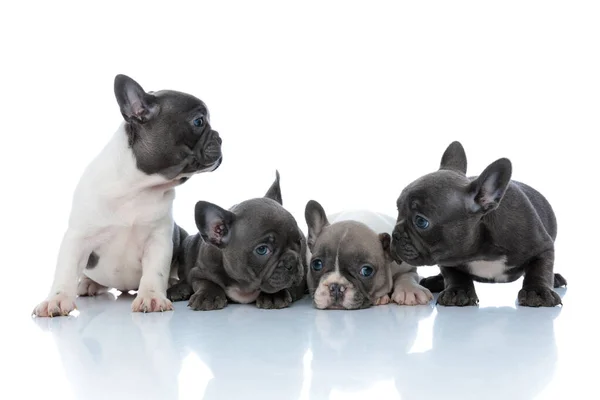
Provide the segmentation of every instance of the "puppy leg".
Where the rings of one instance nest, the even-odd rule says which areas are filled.
[[[167,291],[167,298],[171,301],[177,302],[178,301],[182,301],[189,300],[194,293],[191,285],[184,281],[175,284],[170,287]]]
[[[213,282],[203,279],[195,279],[191,276],[192,284],[192,289],[194,290],[194,294],[190,297],[188,305],[191,309],[198,311],[199,310],[203,311],[218,310],[224,308],[228,303],[225,291],[219,286]],[[193,276],[193,272],[189,275]]]
[[[446,285],[444,290],[440,294],[437,300],[437,304],[448,306],[473,306],[478,304],[479,300],[477,296],[472,278],[467,274],[459,270],[455,267],[443,267],[439,266]]]
[[[396,275],[394,278],[391,300],[400,305],[422,305],[426,304],[433,299],[433,296],[429,289],[422,286],[418,283],[419,278],[416,270],[411,270],[411,271]]]
[[[109,289],[106,287],[101,285],[84,275],[82,275],[79,281],[77,292],[78,296],[93,296],[105,293]]]
[[[168,222],[154,231],[146,242],[142,259],[142,275],[137,295],[132,304],[132,310],[135,312],[152,312],[173,310],[173,306],[171,302],[166,296],[171,266],[172,253],[173,251],[172,234],[173,224],[169,221],[165,221]]]
[[[555,282],[555,277],[553,273],[554,254],[554,250],[549,250],[536,257],[525,266],[525,275],[522,288],[518,294],[518,302],[520,306],[539,307],[553,307],[562,304],[561,298],[553,289]]]
[[[443,291],[445,287],[443,275],[442,277],[441,272],[440,274],[433,276],[427,277],[420,280],[420,284],[425,287],[429,289],[430,291],[434,293],[438,293]]]
[[[256,307],[264,309],[282,309],[287,307],[293,302],[292,295],[288,289],[284,289],[280,291],[272,294],[261,292],[256,300]]]
[[[33,310],[33,314],[40,317],[66,316],[76,308],[75,301],[77,293],[78,279],[91,251],[86,253],[85,246],[85,242],[82,235],[71,230],[67,230],[60,246],[53,283],[49,294],[46,300],[41,303]]]

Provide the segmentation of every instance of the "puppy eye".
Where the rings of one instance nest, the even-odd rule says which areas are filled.
[[[311,264],[311,268],[315,271],[321,271],[323,267],[323,263],[322,260],[318,259],[314,259]]]
[[[193,120],[193,124],[197,127],[200,127],[204,125],[204,118],[202,117],[200,117]]]
[[[374,268],[372,266],[368,265],[363,265],[360,270],[360,275],[364,277],[368,277],[372,276],[374,272]]]
[[[264,245],[260,245],[255,249],[255,253],[260,256],[264,256],[270,253],[271,251],[268,246]]]
[[[430,224],[428,220],[425,218],[419,215],[416,215],[414,221],[415,226],[420,229],[424,229],[423,230],[428,228]]]

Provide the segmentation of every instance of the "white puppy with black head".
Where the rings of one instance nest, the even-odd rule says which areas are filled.
[[[173,223],[172,206],[175,195],[174,188],[196,173],[214,171],[222,161],[221,138],[210,126],[208,109],[202,101],[189,94],[168,90],[146,93],[139,84],[127,76],[117,74],[114,85],[115,94],[124,121],[108,143],[85,170],[75,190],[68,227],[60,246],[54,280],[48,297],[34,309],[33,313],[40,317],[67,315],[75,308],[76,295],[93,295],[113,287],[122,291],[138,290],[132,305],[133,311],[150,312],[172,310],[172,303],[165,297],[171,270],[173,246],[184,232]]]

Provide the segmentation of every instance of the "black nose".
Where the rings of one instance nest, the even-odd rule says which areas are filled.
[[[342,298],[345,290],[345,286],[337,284],[338,283],[334,283],[330,285],[329,284],[330,295],[337,299]]]
[[[401,235],[398,231],[394,231],[392,235],[393,239],[396,241],[400,241],[401,237]]]
[[[298,263],[296,262],[298,261],[297,257],[293,254],[285,254],[281,259],[281,263],[286,270],[290,271],[295,267],[296,267]]]

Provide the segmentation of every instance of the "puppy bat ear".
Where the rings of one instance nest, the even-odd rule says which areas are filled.
[[[329,225],[329,221],[323,208],[318,202],[314,200],[310,200],[307,204],[305,210],[305,216],[306,222],[308,226],[308,234],[307,243],[310,250],[312,251],[317,238],[322,232],[325,227]]]
[[[115,77],[114,84],[114,88],[115,96],[120,108],[121,113],[127,122],[134,121],[140,123],[145,123],[154,117],[158,112],[158,106],[156,102],[156,98],[152,95],[145,92],[141,86],[137,82],[125,75],[120,74]]]
[[[472,212],[479,213],[487,213],[498,207],[505,193],[511,178],[512,172],[512,166],[511,161],[505,158],[501,158],[488,166],[477,179],[472,182],[469,187],[469,208]]]
[[[465,151],[463,147],[460,142],[454,141],[448,146],[443,155],[441,161],[439,170],[451,170],[465,174],[467,169],[467,160]]]
[[[390,254],[391,241],[391,237],[389,233],[380,233],[378,236],[382,246],[386,260],[391,261],[392,261],[391,252]]]
[[[282,205],[282,197],[280,187],[280,176],[278,171],[276,169],[276,179],[268,190],[264,197],[269,198],[276,201],[277,202]]]
[[[197,227],[204,240],[211,243],[220,248],[225,247],[231,238],[231,233],[232,225],[235,220],[235,214],[216,205],[208,202],[200,201],[195,204],[195,218]]]

